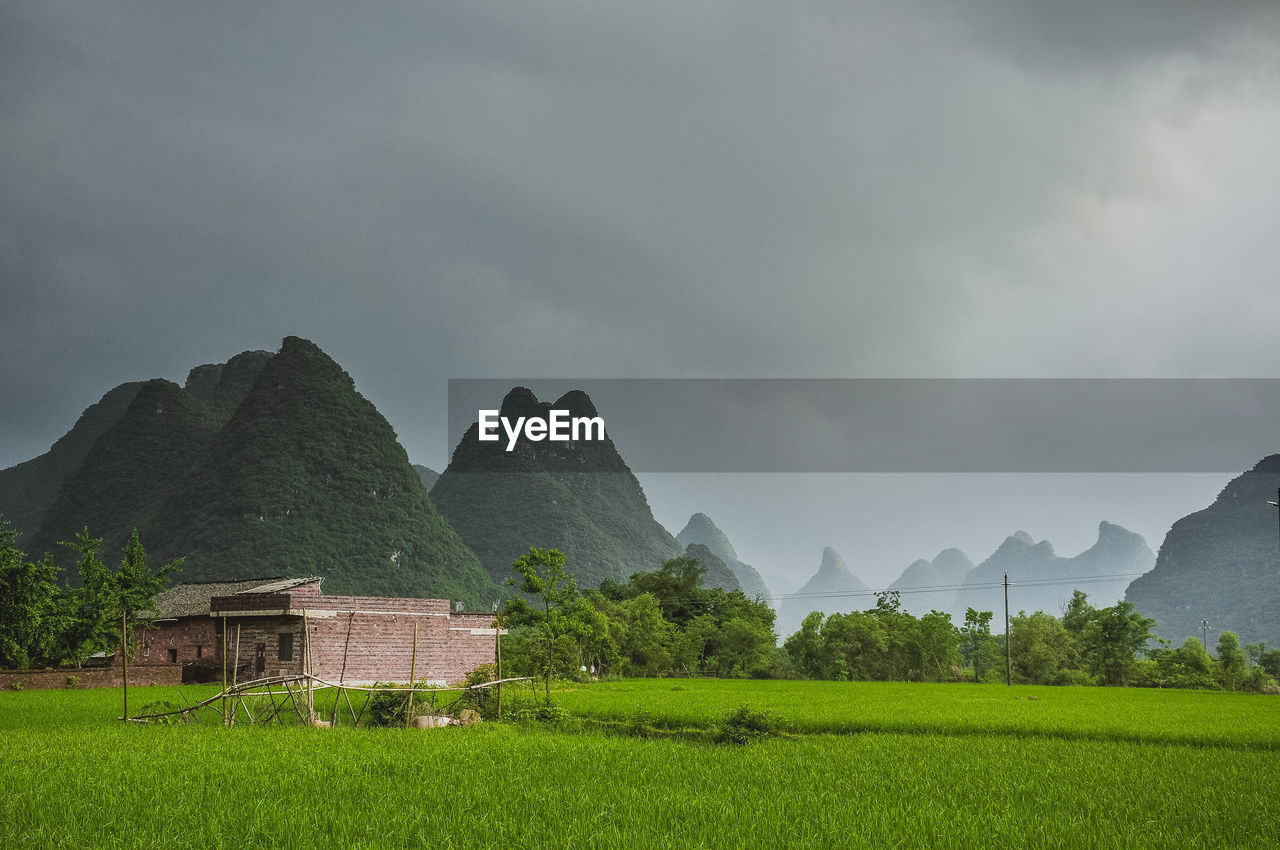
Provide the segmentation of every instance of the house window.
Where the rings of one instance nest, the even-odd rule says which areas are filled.
[[[278,660],[283,661],[293,661],[293,641],[294,635],[291,633],[280,633],[278,636]]]
[[[197,644],[195,648],[196,650],[196,658],[203,658],[203,649],[202,645]]]
[[[172,647],[168,649],[168,659],[170,663],[176,663],[178,659],[178,653],[177,649]]]

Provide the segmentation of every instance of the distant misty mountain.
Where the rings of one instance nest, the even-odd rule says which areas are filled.
[[[183,555],[186,559],[176,581],[221,581],[265,575],[322,575],[330,592],[451,598],[486,610],[500,594],[475,558],[435,509],[387,421],[355,390],[352,378],[312,342],[288,336],[277,353],[254,351],[192,369],[184,387],[162,379],[118,387],[82,416],[74,429],[45,456],[0,473],[5,516],[26,519],[22,547],[30,553],[50,552],[67,568],[75,555],[57,544],[87,526],[93,536],[104,538],[104,560],[113,560],[135,526],[154,563]],[[18,501],[27,493],[39,511],[9,511],[15,489]],[[21,487],[33,466],[41,471],[39,486]]]
[[[418,475],[421,482],[429,492],[441,475],[439,473],[425,466],[413,463],[412,467]]]
[[[1201,636],[1201,618],[1209,622],[1209,642],[1212,648],[1222,630],[1236,632],[1243,643],[1263,641],[1270,645],[1280,645],[1280,538],[1277,527],[1277,508],[1267,503],[1276,500],[1280,481],[1280,454],[1266,457],[1249,470],[1228,483],[1210,506],[1177,520],[1166,535],[1153,569],[1129,584],[1125,596],[1140,612],[1157,620],[1156,633],[1179,644],[1188,636]]]
[[[1049,540],[1035,541],[1023,530],[1008,537],[993,554],[966,574],[949,607],[954,622],[962,623],[966,608],[994,611],[1002,619],[1004,607],[1003,575],[1007,570],[1010,582],[1009,613],[1043,611],[1060,616],[1076,589],[1084,591],[1096,608],[1110,606],[1122,598],[1126,577],[1147,572],[1156,559],[1142,536],[1104,520],[1099,526],[1097,541],[1086,551],[1070,558],[1058,556]]]
[[[738,579],[721,558],[705,545],[695,543],[687,546],[685,550],[685,554],[698,560],[705,569],[702,582],[702,586],[709,589],[718,588],[728,592],[736,591],[741,589]]]
[[[682,554],[683,548],[654,518],[642,488],[609,439],[566,442],[520,440],[510,452],[506,440],[480,441],[478,423],[473,423],[458,443],[450,462],[431,491],[432,498],[496,582],[503,583],[513,575],[511,563],[531,547],[559,549],[567,555],[566,569],[576,575],[580,588],[596,588],[604,579],[625,582],[633,572],[657,570],[665,561]],[[520,416],[546,420],[551,409],[568,410],[571,417],[595,417],[599,415],[589,397],[581,391],[571,391],[552,404],[540,402],[528,388],[518,387],[506,393],[498,415],[514,423]]]
[[[851,571],[837,552],[829,546],[824,548],[822,560],[818,570],[794,595],[782,598],[778,606],[778,633],[782,638],[798,629],[806,615],[814,611],[820,611],[826,614],[864,610],[875,606],[875,599],[867,585]]]
[[[772,596],[762,576],[754,567],[739,560],[733,545],[719,527],[705,513],[694,513],[684,528],[676,537],[677,542],[686,547],[693,544],[700,544],[708,548],[731,570],[743,592],[748,598],[760,599],[772,606]]]
[[[803,585],[792,578],[771,573],[762,575],[774,600],[775,611],[781,598],[798,592]]]
[[[887,589],[900,592],[901,608],[918,617],[935,610],[948,612],[955,597],[957,588],[974,565],[960,549],[948,548],[939,553],[932,561],[920,559],[909,565],[899,578],[892,583]]]

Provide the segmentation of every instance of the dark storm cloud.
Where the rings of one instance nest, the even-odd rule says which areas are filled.
[[[1013,3],[1002,0],[962,0],[957,5],[985,46],[996,52],[1014,56],[1029,64],[1097,72],[1174,53],[1211,53],[1222,49],[1241,27],[1275,27],[1277,11],[1271,0],[1229,0],[1209,4],[1196,0],[1128,0],[1122,3],[1098,0],[1068,3],[1040,0]]]
[[[181,380],[189,368],[297,334],[312,338],[342,364],[396,427],[414,460],[444,464],[446,379],[510,374],[670,377],[1272,377],[1280,370],[1274,335],[1280,180],[1273,144],[1280,133],[1280,14],[1276,3],[1108,2],[518,3],[141,3],[35,0],[0,7],[0,466],[39,454],[112,384],[156,376]]]

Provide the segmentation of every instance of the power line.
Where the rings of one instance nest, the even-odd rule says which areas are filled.
[[[799,600],[824,598],[869,597],[876,596],[889,592],[895,592],[903,595],[926,592],[988,590],[997,589],[1004,587],[1003,580],[992,582],[920,586],[897,589],[888,588],[876,590],[871,589],[865,590],[782,594],[775,596],[775,600]],[[1138,577],[1144,573],[1120,573],[1073,577],[1059,576],[1034,578],[1010,582],[1011,587],[1042,587],[1089,583],[1109,583]]]
[[[776,605],[785,600],[801,601],[822,599],[871,598],[892,592],[902,595],[949,591],[960,592],[1001,589],[1004,585],[1003,581],[966,584],[929,585],[898,589],[889,588],[845,591],[798,593],[771,595]],[[1140,576],[1144,573],[1117,573],[1075,577],[1059,576],[1042,577],[1009,582],[1009,587],[1044,587],[1078,585],[1084,583],[1098,584],[1125,581]],[[675,604],[702,601],[700,597],[683,597],[671,596],[660,599],[663,604]]]

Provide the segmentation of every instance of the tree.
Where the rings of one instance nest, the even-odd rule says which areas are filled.
[[[989,611],[980,612],[972,608],[967,608],[964,625],[961,630],[962,642],[965,663],[973,668],[975,682],[985,681],[988,672],[1002,666],[998,641],[989,631],[994,612]]]
[[[1275,678],[1280,678],[1280,649],[1267,650],[1265,642],[1259,642],[1246,645],[1245,650],[1249,658],[1269,675]]]
[[[1010,647],[1015,680],[1032,684],[1066,684],[1075,681],[1076,656],[1073,638],[1059,619],[1045,612],[1038,611],[1028,615],[1022,611],[1010,621]]]
[[[37,562],[29,561],[24,553],[15,547],[17,532],[9,529],[7,521],[0,519],[0,667],[26,668],[36,661],[43,661],[53,652],[54,634],[57,628],[56,604],[58,595],[57,570],[49,554]]]
[[[86,526],[73,541],[62,543],[80,554],[76,567],[83,584],[78,588],[68,588],[61,594],[58,607],[64,624],[57,641],[63,656],[79,667],[91,654],[112,649],[118,644],[122,614],[144,628],[152,621],[154,596],[167,585],[169,576],[180,568],[183,559],[172,560],[153,574],[146,563],[146,554],[135,527],[129,542],[124,548],[124,557],[118,570],[113,571],[101,561],[102,539],[91,537]],[[133,648],[131,640],[123,651],[131,652]]]
[[[573,659],[566,660],[564,637],[573,635],[577,629],[571,615],[579,597],[575,577],[565,570],[566,556],[559,550],[532,548],[513,562],[513,569],[521,578],[518,590],[540,601],[540,609],[529,605],[523,597],[513,597],[505,604],[504,613],[513,625],[532,627],[537,637],[538,672],[543,676],[547,699],[550,700],[550,678],[557,673],[564,673]],[[516,583],[513,577],[507,584]]]
[[[114,615],[115,602],[109,570],[101,560],[102,539],[90,537],[87,527],[78,533],[75,541],[64,541],[60,544],[79,552],[76,568],[81,580],[81,587],[67,588],[58,602],[65,626],[58,638],[59,647],[63,656],[77,667],[82,666],[87,657],[114,645],[117,625]]]
[[[664,618],[657,597],[647,592],[619,604],[618,613],[621,623],[623,636],[619,647],[627,662],[630,673],[641,675],[656,676],[671,669],[674,661],[671,649],[678,629]]]
[[[1221,633],[1217,648],[1217,657],[1219,669],[1219,678],[1222,686],[1228,690],[1237,690],[1243,682],[1247,660],[1246,654],[1240,647],[1238,635],[1233,632],[1226,631]]]
[[[1082,654],[1089,671],[1107,685],[1126,685],[1130,679],[1137,660],[1137,652],[1143,648],[1152,637],[1151,630],[1155,625],[1155,620],[1144,617],[1136,611],[1132,603],[1122,601],[1111,607],[1094,611],[1084,627]],[[1076,590],[1082,600],[1085,595]]]
[[[130,622],[149,628],[154,622],[154,596],[168,586],[171,575],[180,569],[184,559],[179,558],[163,565],[154,574],[148,566],[146,552],[139,539],[138,529],[133,528],[130,540],[123,549],[124,557],[118,571],[115,575],[113,592],[117,602],[117,611],[127,615]]]
[[[1078,638],[1082,638],[1089,625],[1094,619],[1098,612],[1087,600],[1087,595],[1076,588],[1061,620],[1065,629]]]
[[[1213,673],[1213,659],[1199,639],[1192,637],[1188,637],[1182,646],[1176,651],[1179,662],[1183,664],[1190,671],[1208,676]]]
[[[960,647],[960,635],[951,622],[949,614],[934,610],[919,619],[916,630],[918,651],[921,663],[921,677],[929,681],[945,681],[952,678],[952,669],[957,666],[961,656]]]
[[[663,617],[679,627],[683,627],[695,617],[706,612],[706,591],[701,584],[706,570],[697,558],[682,556],[665,561],[657,571],[636,573],[631,576],[630,585],[633,593],[650,593],[659,601]]]
[[[601,610],[597,603],[606,601],[596,592],[590,596],[579,600],[575,608],[573,621],[579,644],[581,653],[585,658],[579,658],[579,666],[589,665],[602,675],[606,667],[612,668],[621,658],[616,635],[609,617]]]
[[[1146,652],[1154,668],[1154,674],[1148,684],[1164,687],[1214,689],[1219,687],[1216,677],[1216,666],[1212,657],[1196,637],[1188,637],[1182,646],[1176,649],[1170,649],[1166,645]]]
[[[825,615],[820,611],[814,611],[806,615],[802,622],[801,628],[786,639],[783,646],[797,669],[807,678],[824,678],[829,664],[829,659],[821,632]]]
[[[843,613],[836,613],[829,616],[823,625],[821,632],[827,664],[824,674],[824,678],[860,680],[876,680],[885,668],[884,659],[889,645],[884,623],[871,611]]]
[[[706,663],[715,676],[761,676],[767,670],[775,643],[775,638],[772,631],[756,620],[743,617],[734,617],[719,625],[715,638],[711,643]]]

